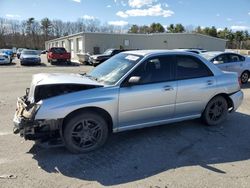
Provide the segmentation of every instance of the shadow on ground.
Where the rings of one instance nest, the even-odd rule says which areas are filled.
[[[20,66],[29,67],[44,67],[48,66],[44,63],[39,63],[41,64],[24,64]]]
[[[10,66],[15,66],[17,64],[14,62],[6,64],[0,64],[0,66],[7,66],[5,67]]]
[[[249,124],[250,120],[250,116],[242,113],[235,113],[230,115],[225,123],[215,127],[206,127],[199,120],[191,121],[133,131],[116,134],[112,136],[104,147],[96,151],[87,154],[73,155],[63,148],[43,149],[35,145],[29,152],[33,154],[33,158],[38,161],[39,166],[48,173],[61,173],[65,176],[90,181],[96,181],[103,185],[116,185],[131,182],[149,177],[168,170],[193,165],[198,165],[214,173],[225,174],[228,172],[212,167],[211,164],[224,163],[246,160],[250,159],[250,128]]]
[[[80,64],[75,62],[54,62],[52,63],[51,64],[51,65],[58,66],[80,66]]]

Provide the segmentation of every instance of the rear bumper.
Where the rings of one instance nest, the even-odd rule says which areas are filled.
[[[231,99],[233,103],[233,111],[236,111],[242,103],[244,94],[243,93],[241,90],[231,95],[230,96]]]
[[[41,62],[41,60],[21,60],[21,64],[40,64]]]

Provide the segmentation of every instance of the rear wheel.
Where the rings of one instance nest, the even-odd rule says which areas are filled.
[[[249,78],[249,72],[248,71],[244,71],[241,75],[241,82],[242,84],[246,84],[248,82]]]
[[[228,112],[228,106],[227,102],[225,98],[221,96],[217,96],[210,100],[206,107],[206,108],[203,113],[203,119],[207,125],[215,125],[219,124],[225,120],[226,120]]]
[[[65,128],[63,134],[65,142],[65,145],[68,150],[74,153],[82,153],[94,150],[98,148],[103,145],[106,141],[108,137],[108,127],[107,123],[104,118],[94,113],[85,113],[81,114],[77,114],[71,118],[66,122]]]

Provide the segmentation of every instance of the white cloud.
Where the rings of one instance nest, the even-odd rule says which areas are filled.
[[[6,14],[5,16],[9,18],[20,18],[22,16],[15,14]]]
[[[250,12],[248,12],[248,15],[250,15]]]
[[[111,5],[107,5],[106,7],[109,8],[111,8]]]
[[[222,31],[225,29],[223,28],[217,28],[217,32]]]
[[[232,18],[227,18],[227,21],[232,21]]]
[[[144,6],[150,6],[155,2],[158,0],[129,0],[128,3],[130,7],[135,8],[140,8]]]
[[[109,25],[118,26],[123,26],[128,25],[128,22],[124,21],[120,20],[122,21],[109,21],[108,23]]]
[[[118,16],[123,18],[127,18],[129,16],[127,14],[121,11],[119,11],[115,14]]]
[[[81,17],[84,19],[87,20],[92,20],[97,19],[93,16],[85,15]]]
[[[174,13],[173,11],[164,9],[161,6],[161,4],[157,4],[157,5],[152,6],[146,9],[134,9],[126,10],[125,12],[121,11],[117,12],[116,15],[125,18],[129,17],[146,16],[156,16],[169,17],[173,15]]]
[[[78,3],[81,3],[81,0],[71,0]]]
[[[242,26],[236,25],[230,27],[232,28],[230,29],[235,30],[250,30],[250,27],[249,26],[245,26],[241,25]]]
[[[218,13],[215,15],[218,17],[220,17],[220,14]]]

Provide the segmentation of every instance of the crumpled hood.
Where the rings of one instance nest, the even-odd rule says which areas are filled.
[[[28,98],[30,102],[34,101],[34,95],[35,89],[37,86],[44,85],[49,85],[68,84],[89,85],[94,86],[104,86],[104,85],[100,83],[85,76],[79,74],[61,73],[41,73],[33,75],[31,84]]]
[[[55,84],[78,84],[93,85],[97,85],[101,86],[104,85],[94,80],[92,80],[89,78],[79,74],[61,73],[41,73],[33,75],[32,83],[36,85],[40,85]]]

